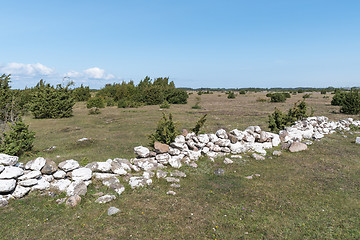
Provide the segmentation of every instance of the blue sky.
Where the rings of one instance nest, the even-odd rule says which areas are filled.
[[[360,1],[304,0],[295,0],[199,1],[146,0],[113,1],[109,0],[45,1],[40,0],[28,1],[8,1],[2,0],[1,4],[0,73],[12,73],[12,87],[19,88],[35,85],[41,78],[51,83],[62,83],[64,76],[68,77],[78,85],[83,83],[97,89],[108,83],[133,80],[137,83],[147,75],[153,78],[167,76],[179,87],[220,87],[231,88],[254,87],[328,87],[347,87],[360,86]]]

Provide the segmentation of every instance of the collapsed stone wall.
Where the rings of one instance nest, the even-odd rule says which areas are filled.
[[[305,150],[309,144],[337,131],[349,131],[351,125],[360,127],[360,121],[355,121],[351,118],[335,122],[329,121],[327,117],[310,117],[302,121],[295,122],[294,126],[288,127],[276,134],[264,131],[258,126],[251,126],[242,131],[235,129],[229,132],[221,128],[214,134],[205,134],[185,133],[176,137],[174,142],[169,145],[156,142],[154,146],[155,152],[145,147],[139,146],[134,148],[136,158],[130,160],[121,158],[109,159],[104,162],[94,162],[82,167],[76,160],[70,159],[57,164],[52,161],[39,157],[24,164],[18,162],[18,157],[0,154],[0,206],[6,206],[10,199],[22,198],[31,191],[52,191],[65,192],[68,198],[58,199],[57,203],[65,203],[71,206],[75,206],[87,192],[87,186],[95,179],[101,180],[104,185],[112,189],[117,194],[100,196],[95,202],[105,203],[113,200],[125,190],[118,177],[123,177],[129,184],[132,189],[152,184],[152,179],[156,174],[156,178],[165,178],[167,182],[171,183],[171,187],[178,188],[181,176],[186,178],[186,174],[178,170],[164,171],[168,166],[178,169],[185,165],[196,168],[198,159],[202,156],[207,156],[210,160],[231,154],[233,159],[240,158],[242,153],[252,153],[252,157],[258,160],[263,159],[269,149],[281,145],[282,149],[287,149],[291,152],[295,152]],[[234,161],[226,157],[224,163],[229,164]],[[176,195],[175,191],[170,191],[166,194]],[[281,151],[275,151],[274,154],[279,155]]]

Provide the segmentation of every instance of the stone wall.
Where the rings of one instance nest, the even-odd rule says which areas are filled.
[[[302,121],[298,121],[293,126],[288,127],[276,134],[264,131],[258,126],[251,126],[243,131],[237,129],[227,132],[223,129],[219,129],[215,134],[199,134],[189,133],[177,136],[174,142],[169,145],[159,143],[155,143],[155,151],[151,151],[147,148],[142,146],[135,147],[134,151],[137,157],[129,160],[120,158],[110,159],[104,162],[94,162],[82,167],[76,160],[70,159],[57,164],[52,161],[40,157],[26,163],[18,163],[18,157],[0,154],[0,206],[6,206],[10,199],[22,198],[31,191],[45,191],[66,192],[67,198],[57,199],[58,204],[66,201],[66,205],[75,206],[87,192],[87,186],[95,179],[101,180],[103,184],[112,189],[115,195],[100,196],[95,202],[102,203],[112,201],[126,189],[120,182],[119,177],[127,181],[132,189],[152,184],[152,177],[163,178],[174,188],[180,187],[179,183],[181,177],[186,177],[185,173],[175,170],[165,171],[172,168],[178,169],[185,165],[196,168],[198,159],[203,155],[212,160],[217,157],[222,157],[230,154],[232,159],[240,158],[242,153],[252,153],[252,157],[259,160],[264,159],[264,157],[271,148],[280,146],[283,150],[287,149],[291,152],[306,150],[307,146],[329,134],[339,131],[349,131],[351,124],[360,128],[360,121],[355,121],[350,118],[335,122],[323,117],[310,117]],[[231,165],[233,160],[226,158],[224,162]],[[273,155],[280,155],[282,151],[274,151]],[[170,191],[166,194],[176,195],[175,191]]]

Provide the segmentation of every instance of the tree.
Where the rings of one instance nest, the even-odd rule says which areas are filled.
[[[148,136],[151,141],[152,146],[155,141],[157,141],[165,144],[169,144],[173,142],[174,142],[175,138],[179,133],[179,132],[176,128],[176,124],[173,120],[172,115],[170,113],[168,118],[163,112],[163,115],[161,119],[158,123],[155,133],[154,133]]]
[[[34,89],[33,99],[31,105],[30,110],[33,114],[35,118],[64,118],[72,116],[72,109],[75,103],[75,101],[69,89],[70,84],[64,87],[60,85],[58,85],[55,87],[45,83],[45,81],[41,80]]]

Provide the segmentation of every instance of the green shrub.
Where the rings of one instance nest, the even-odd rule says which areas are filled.
[[[350,114],[359,114],[360,112],[360,94],[359,90],[352,90],[349,92],[345,93],[340,105],[341,106],[340,111],[341,113]]]
[[[246,91],[244,90],[240,90],[239,93],[240,94],[244,95],[245,93],[246,95]]]
[[[166,101],[171,104],[186,104],[187,102],[188,96],[187,92],[179,89],[172,89],[166,92]]]
[[[341,105],[343,100],[345,96],[345,92],[336,91],[334,96],[333,97],[332,102],[331,100],[331,105],[338,106],[340,106]]]
[[[148,137],[151,141],[151,146],[156,141],[166,144],[170,144],[170,143],[174,142],[175,138],[179,133],[179,132],[176,128],[176,124],[173,120],[172,118],[172,114],[169,114],[169,115],[168,119],[167,117],[163,112],[163,115],[161,119],[158,123],[157,127],[154,133],[148,136]]]
[[[300,89],[296,92],[301,93],[305,92],[304,91],[303,89]]]
[[[160,108],[165,109],[169,109],[170,107],[169,101],[168,103],[166,100],[160,105]]]
[[[200,102],[201,102],[201,98],[200,97],[196,97],[196,101],[194,106],[192,106],[192,109],[201,109]]]
[[[198,91],[197,93],[198,95],[202,95],[204,93],[202,91]]]
[[[286,95],[285,95],[282,93],[270,93],[266,95],[266,96],[271,98],[270,102],[285,102],[286,100]]]
[[[28,125],[24,125],[26,124],[20,119],[16,121],[14,125],[11,125],[10,130],[6,133],[4,133],[2,139],[0,143],[0,152],[11,155],[21,156],[24,152],[31,151],[33,147],[33,143],[35,138],[35,133],[31,131],[28,130]]]
[[[148,88],[144,91],[145,101],[145,103],[148,105],[156,105],[161,104],[164,100],[164,92],[161,87],[162,86],[152,86]]]
[[[306,94],[302,96],[303,99],[310,98],[311,94]]]
[[[192,131],[197,135],[199,134],[200,130],[204,125],[207,119],[206,120],[207,114],[204,114],[196,123],[195,127],[192,129],[190,130]]]
[[[72,109],[75,103],[75,101],[69,89],[70,84],[65,87],[58,85],[55,87],[45,83],[42,79],[33,90],[33,95],[30,110],[33,114],[35,118],[64,118],[72,116]]]
[[[115,106],[116,103],[113,98],[109,97],[105,99],[106,105],[107,106]]]
[[[307,114],[307,105],[304,100],[299,103],[295,103],[293,108],[289,109],[287,114],[283,113],[279,109],[275,108],[275,110],[269,117],[268,121],[270,130],[273,132],[277,132],[280,130],[284,129],[284,127],[289,126],[295,122],[295,121],[299,120],[312,116],[313,112],[313,109],[310,114]]]
[[[131,100],[122,99],[118,101],[118,108],[137,108],[143,105],[142,103],[133,101]]]
[[[76,101],[88,101],[91,96],[89,87],[88,86],[84,87],[81,83],[81,86],[72,90],[72,92],[73,96]]]
[[[324,89],[319,92],[322,94],[327,94],[327,91]]]
[[[230,99],[234,99],[236,97],[234,92],[230,91],[228,94],[227,98]]]
[[[91,108],[95,107],[100,108],[105,108],[105,102],[103,98],[101,97],[94,97],[90,98],[87,102],[87,108]]]

